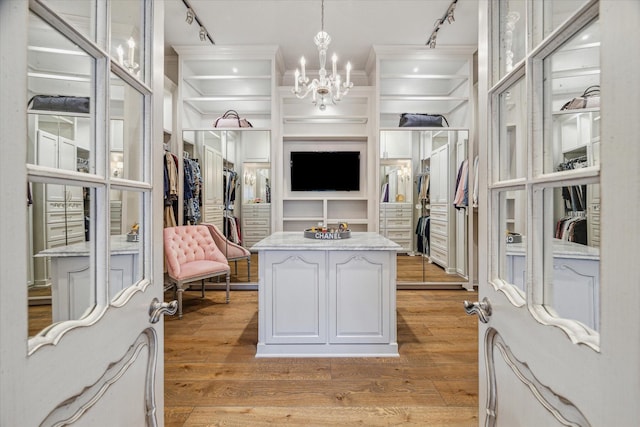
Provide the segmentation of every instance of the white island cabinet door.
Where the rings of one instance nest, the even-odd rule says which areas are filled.
[[[370,251],[366,252],[358,251],[337,251],[329,254],[329,300],[336,303],[330,306],[330,335],[329,339],[331,343],[390,343],[390,335],[395,329],[395,317],[389,307],[395,307],[395,286],[389,286],[395,279],[395,275],[391,277],[390,252]]]
[[[265,340],[266,344],[308,343],[325,343],[327,334],[326,327],[326,290],[325,251],[275,251],[265,253],[264,301],[271,315],[266,321],[266,335]],[[263,265],[263,260],[259,259],[259,265]]]

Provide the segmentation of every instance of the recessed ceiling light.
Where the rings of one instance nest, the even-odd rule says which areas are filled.
[[[232,69],[233,74],[234,73],[238,73],[238,68],[234,67]]]
[[[413,72],[416,73],[420,70],[418,69],[420,68],[416,67],[414,69],[413,67]]]
[[[586,34],[584,35],[580,38],[584,41],[588,39],[589,39],[590,35],[589,37],[589,34]]]

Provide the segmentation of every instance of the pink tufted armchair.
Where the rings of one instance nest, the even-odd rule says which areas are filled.
[[[237,260],[247,259],[248,280],[250,283],[250,275],[251,253],[250,251],[242,246],[228,240],[220,230],[213,224],[202,223],[202,225],[207,226],[216,244],[223,254],[225,254],[227,261],[234,261],[236,274],[237,274]]]
[[[230,268],[227,260],[215,243],[207,227],[202,225],[189,225],[185,226],[168,227],[164,229],[164,250],[169,278],[175,283],[178,302],[178,316],[182,319],[182,294],[185,289],[189,288],[189,284],[196,281],[201,281],[203,298],[205,293],[204,279],[226,275],[226,302],[229,303],[230,279]]]

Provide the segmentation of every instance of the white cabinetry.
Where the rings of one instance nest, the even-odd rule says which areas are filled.
[[[412,237],[414,230],[412,218],[412,207],[411,203],[382,203],[380,206],[380,234],[397,243],[402,246],[402,250],[408,252],[412,250]]]
[[[208,223],[213,224],[221,230],[223,229],[222,211],[224,210],[222,175],[222,153],[206,145],[204,145],[202,153],[202,177],[203,185],[202,192],[203,196],[202,201],[202,221]]]
[[[585,166],[597,166],[600,162],[600,112],[598,108],[576,110],[566,110],[553,113],[554,131],[554,138],[561,149],[561,163],[575,162]],[[600,240],[600,197],[599,184],[593,184],[588,187],[586,205],[586,214],[588,229],[587,234],[588,238],[587,242],[589,246],[599,246]]]
[[[253,204],[243,204],[241,214],[242,221],[241,223],[243,246],[250,248],[258,242],[270,235],[271,231],[271,207],[270,203],[257,203]]]
[[[412,156],[412,131],[399,131],[397,132],[387,131],[380,133],[380,159],[410,159]]]
[[[174,47],[180,58],[179,71],[181,84],[179,90],[182,103],[182,129],[213,128],[215,120],[228,110],[235,109],[241,117],[246,118],[257,128],[271,128],[271,123],[275,89],[278,83],[277,78],[282,68],[278,47],[272,46],[235,46],[231,48],[212,46],[178,46]]]
[[[270,163],[270,132],[256,132],[246,131],[242,133],[241,143],[242,145],[242,160],[245,162],[253,162]]]
[[[473,55],[476,49],[473,45],[432,49],[420,47],[374,46],[376,70],[377,118],[379,129],[379,159],[381,167],[391,159],[405,156],[407,143],[399,140],[414,131],[413,148],[408,151],[412,164],[412,178],[429,174],[430,188],[428,198],[423,194],[415,219],[429,216],[431,261],[443,267],[447,273],[459,273],[472,276],[476,271],[470,272],[465,268],[472,256],[468,236],[475,235],[474,215],[454,214],[453,201],[456,169],[454,147],[456,138],[460,132],[467,134],[472,122],[474,107],[472,100],[473,80]],[[449,128],[399,128],[399,118],[404,113],[440,114],[446,117]],[[477,150],[473,145],[468,145],[467,155],[471,166]],[[380,207],[382,228],[384,208]],[[471,168],[469,176],[474,176]]]
[[[554,239],[553,244],[553,270],[552,281],[547,288],[552,295],[547,298],[553,302],[552,306],[557,316],[577,320],[594,330],[599,329],[599,282],[600,262],[599,249],[590,246]],[[507,245],[506,259],[507,281],[526,293],[526,259],[524,253],[524,243],[515,243]]]
[[[435,50],[427,48],[419,49],[411,48],[403,49],[396,46],[374,46],[377,62],[377,75],[379,124],[380,128],[397,127],[401,113],[420,113],[441,114],[446,117],[451,127],[469,128],[471,115],[470,101],[471,97],[472,57],[475,47],[444,48]]]
[[[430,164],[431,170],[430,193],[431,202],[430,221],[430,260],[446,269],[449,273],[455,263],[451,260],[455,258],[455,241],[450,238],[454,234],[452,230],[452,211],[451,203],[452,199],[451,182],[451,176],[452,172],[449,145],[445,145],[436,149],[432,150]]]
[[[201,170],[203,182],[203,195],[202,218],[203,222],[214,224],[221,230],[223,230],[223,212],[224,208],[223,201],[223,180],[222,176],[223,168],[223,159],[221,153],[206,145],[203,146],[203,161]]]
[[[47,249],[84,241],[85,237],[84,216],[84,207],[82,187],[53,184],[33,184],[33,204],[34,208],[33,239],[34,254]],[[77,150],[74,141],[61,136],[57,136],[38,129],[36,133],[36,152],[35,158],[38,165],[67,170],[76,170]],[[36,284],[47,284],[51,278],[50,263],[49,259],[41,258],[34,258],[34,278]]]
[[[257,356],[262,357],[393,356],[397,356],[396,301],[396,245],[375,233],[354,233],[350,239],[318,242],[304,238],[302,232],[290,233],[279,232],[258,243],[260,277],[259,296],[259,326]]]

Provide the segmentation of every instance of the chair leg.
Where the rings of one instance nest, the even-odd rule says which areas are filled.
[[[178,318],[181,319],[183,314],[182,305],[183,298],[183,294],[184,290],[182,288],[178,287],[177,286],[177,290],[178,310]]]
[[[238,271],[237,260],[234,261],[235,267],[235,274],[237,277]]]
[[[251,262],[251,257],[247,258],[247,264],[248,278],[248,282],[251,282],[251,268],[250,270]]]
[[[201,297],[204,298],[205,296],[205,282],[203,278],[201,281]]]
[[[226,276],[226,303],[228,304],[230,300],[230,273],[228,272]]]

